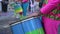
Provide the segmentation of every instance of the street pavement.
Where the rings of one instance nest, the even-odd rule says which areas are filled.
[[[12,17],[14,16],[14,13],[13,12],[9,12],[5,13],[1,12],[0,15],[0,34],[12,34],[12,32],[10,28],[10,25],[8,25],[17,21],[19,21],[19,18]]]
[[[0,24],[1,26],[8,25],[19,20],[19,18],[15,18],[14,15],[14,13],[13,12],[9,12],[5,13],[1,12],[3,13],[0,13]]]

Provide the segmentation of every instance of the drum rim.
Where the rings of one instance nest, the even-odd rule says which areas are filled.
[[[11,27],[24,22],[28,20],[30,20],[38,17],[33,17],[31,18],[26,19],[24,20],[16,22],[18,23],[15,22],[9,25],[11,26]]]

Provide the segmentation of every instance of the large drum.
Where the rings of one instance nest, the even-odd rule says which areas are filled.
[[[31,18],[27,20],[23,22],[22,23],[22,24],[25,34],[44,34],[43,27],[42,29],[41,19],[37,18]]]
[[[41,19],[39,18],[35,18],[37,17],[33,18],[35,17],[31,18],[30,18],[17,23],[13,24],[12,24],[11,28],[13,32],[13,34],[44,34],[43,27],[42,26]]]
[[[11,28],[12,34],[24,34],[23,27],[22,29],[22,24],[19,22],[16,23],[18,24],[12,24]]]

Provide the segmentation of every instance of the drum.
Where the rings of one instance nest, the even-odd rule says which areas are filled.
[[[20,22],[16,24],[12,24],[11,29],[13,34],[24,34],[23,27],[22,29],[22,24]]]
[[[34,17],[27,19],[17,23],[13,24],[12,25],[11,27],[13,34],[44,34],[43,27],[41,22],[41,18],[39,17],[40,18]]]
[[[44,34],[43,27],[42,26],[41,19],[37,18],[31,18],[29,19],[25,20],[27,21],[22,22],[22,24],[25,34]]]

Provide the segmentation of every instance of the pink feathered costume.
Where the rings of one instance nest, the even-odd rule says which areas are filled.
[[[46,34],[58,34],[58,27],[60,23],[60,20],[55,20],[48,18],[44,16],[43,19],[43,21],[45,29]],[[60,4],[60,0],[48,0],[48,4],[47,4],[43,7],[40,9],[41,13],[45,14],[49,14],[49,13],[53,11],[51,10],[58,8],[56,9],[60,10],[60,7],[58,7],[58,4]]]

